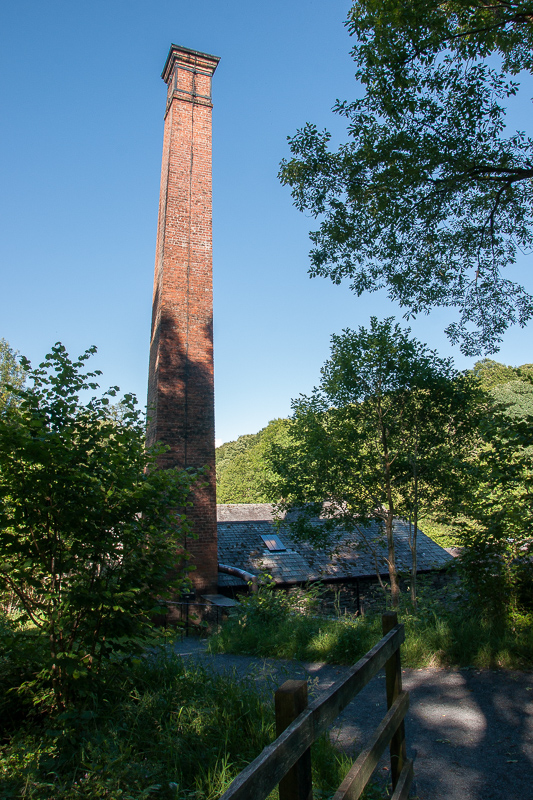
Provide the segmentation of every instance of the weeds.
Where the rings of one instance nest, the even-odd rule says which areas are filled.
[[[216,800],[241,770],[275,738],[273,704],[259,695],[253,682],[244,682],[227,675],[216,675],[200,666],[185,662],[167,649],[149,657],[138,659],[134,665],[121,668],[121,681],[112,676],[107,693],[89,707],[61,713],[27,713],[21,724],[12,727],[4,717],[3,743],[0,749],[0,797],[39,800],[89,800],[106,797],[110,800],[144,800],[152,797],[167,800]],[[317,798],[329,798],[339,786],[350,764],[324,737],[313,746],[313,778]]]
[[[216,798],[232,779],[272,738],[271,713],[250,686],[211,674],[197,666],[186,669],[179,657],[162,653],[156,656],[141,659],[123,677],[121,684],[104,696],[97,707],[53,716],[44,721],[29,717],[22,729],[12,733],[1,752],[1,796],[37,798],[157,797],[164,798]]]
[[[427,588],[422,590],[418,610],[405,601],[398,616],[406,629],[406,641],[402,648],[402,664],[407,667],[425,667],[528,668],[533,667],[533,630],[531,614],[510,612],[497,618],[484,614],[466,603],[457,602],[450,610],[445,608],[436,593]],[[230,619],[210,643],[211,652],[226,652],[352,665],[381,639],[381,618],[377,615],[362,617],[343,615],[333,619],[317,616],[315,612],[295,611],[293,601],[279,591],[268,612],[271,589],[262,589],[259,594],[244,599],[239,613]],[[281,613],[280,606],[284,601],[286,605]],[[256,614],[260,603],[261,615]]]

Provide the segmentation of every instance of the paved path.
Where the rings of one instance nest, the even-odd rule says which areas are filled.
[[[410,693],[410,708],[406,722],[408,751],[415,752],[416,796],[422,800],[533,800],[533,672],[420,669],[404,669],[403,685]],[[186,638],[176,649],[184,656],[198,659],[217,671],[228,671],[254,680],[262,691],[271,695],[276,687],[289,678],[308,678],[312,695],[325,689],[346,673],[347,667],[226,655],[211,656],[205,652],[205,643]],[[347,707],[332,735],[341,747],[356,751],[379,722],[386,710],[384,674],[380,672]],[[386,775],[385,757],[377,770]]]

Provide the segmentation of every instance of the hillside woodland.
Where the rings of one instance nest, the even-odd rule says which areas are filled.
[[[268,455],[274,442],[282,446],[290,440],[290,420],[278,418],[271,421],[257,433],[239,436],[237,440],[223,443],[216,450],[217,488],[217,503],[253,503],[278,502],[281,498],[279,493],[280,483],[269,461]],[[515,367],[506,365],[488,358],[477,361],[470,373],[478,379],[481,385],[491,396],[495,405],[503,406],[505,414],[514,419],[524,419],[529,415],[533,415],[533,364],[525,364]]]
[[[224,443],[216,449],[217,491],[217,503],[264,503],[279,499],[277,488],[279,480],[268,459],[267,455],[274,443],[282,446],[288,443],[290,421],[278,418],[269,422],[267,426],[257,433],[240,436],[237,440]]]

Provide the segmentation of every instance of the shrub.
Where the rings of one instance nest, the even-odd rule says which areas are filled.
[[[164,800],[216,800],[243,768],[275,738],[273,703],[260,695],[254,682],[215,674],[200,665],[183,661],[168,649],[121,667],[119,681],[108,681],[99,702],[89,711],[78,713],[72,711],[49,714],[44,726],[33,719],[5,737],[0,757],[0,795],[4,798],[25,796],[38,800],[87,800],[100,797],[137,800],[155,796]],[[314,794],[318,798],[329,798],[340,784],[350,764],[345,756],[337,752],[327,737],[322,737],[312,748]],[[116,665],[108,664],[103,669],[108,674],[116,669]],[[375,792],[365,796],[382,797]]]
[[[119,390],[114,386],[101,397],[81,402],[80,393],[99,388],[94,378],[101,373],[82,371],[94,347],[73,362],[58,342],[37,369],[22,359],[27,386],[13,389],[17,399],[0,418],[0,587],[5,597],[16,598],[19,626],[35,627],[48,643],[48,651],[36,675],[24,685],[36,701],[50,703],[63,710],[74,700],[95,691],[96,680],[105,661],[131,657],[145,646],[152,611],[159,597],[184,580],[184,575],[173,571],[181,535],[189,530],[185,514],[176,514],[175,509],[186,507],[193,474],[184,471],[155,469],[154,454],[145,451],[143,422],[131,393],[123,397],[118,415],[109,402]]]
[[[532,615],[515,611],[506,616],[488,616],[468,598],[454,600],[449,606],[439,591],[425,586],[422,580],[419,608],[415,609],[409,601],[403,600],[398,619],[405,624],[406,640],[402,648],[402,666],[414,668],[472,666],[479,668],[530,668],[533,664],[533,634]],[[381,616],[354,617],[350,615],[326,618],[294,609],[281,616],[273,603],[269,612],[261,589],[258,595],[247,597],[239,612],[228,620],[210,643],[211,651],[244,654],[266,657],[288,658],[350,665],[355,663],[382,637]],[[255,606],[262,608],[260,620],[250,609]],[[277,603],[294,602],[281,599]]]
[[[328,619],[317,615],[316,602],[319,589],[313,587],[310,591],[290,594],[267,587],[261,587],[257,593],[241,599],[241,606],[237,614],[231,616],[216,636],[212,637],[210,647],[213,652],[245,653],[263,657],[290,658],[312,661],[326,661],[334,663],[354,663],[378,641],[381,635],[380,620],[376,617],[370,624],[363,619],[349,616],[336,619]]]

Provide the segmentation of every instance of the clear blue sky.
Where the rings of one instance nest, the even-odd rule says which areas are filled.
[[[222,57],[213,82],[213,143],[216,435],[221,442],[258,430],[273,418],[289,414],[291,398],[310,391],[329,352],[329,336],[346,328],[368,323],[369,316],[402,315],[381,293],[357,299],[347,289],[307,275],[310,230],[314,222],[293,209],[289,192],[276,178],[280,159],[288,154],[286,137],[309,120],[332,131],[337,142],[343,139],[343,124],[329,112],[336,98],[353,98],[358,91],[343,22],[350,4],[347,0],[271,0],[267,4],[240,0],[94,0],[89,4],[63,0],[3,2],[0,12],[0,84],[2,119],[0,134],[0,336],[36,363],[58,339],[75,355],[94,343],[99,351],[94,364],[103,370],[102,386],[116,384],[145,401],[165,90],[160,74],[171,42]],[[411,324],[414,334],[444,355],[453,354],[460,369],[473,364],[449,346],[442,332],[449,314],[440,312]],[[533,361],[531,329],[510,331],[498,358],[510,365]],[[512,121],[524,129],[531,120],[531,103],[516,104]],[[525,258],[514,273],[525,282],[530,259]]]

